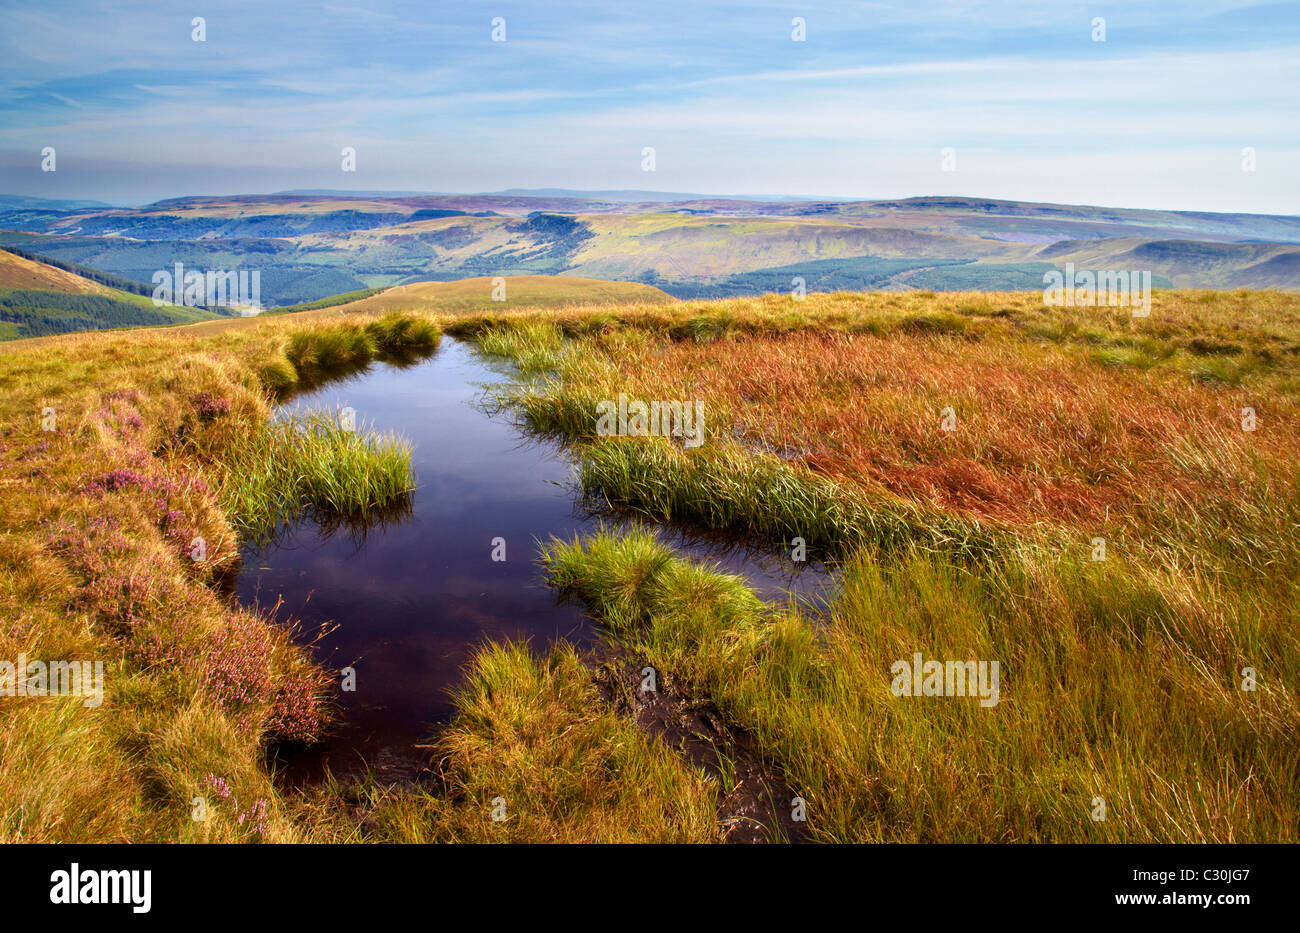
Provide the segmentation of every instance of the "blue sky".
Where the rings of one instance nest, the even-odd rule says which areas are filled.
[[[299,187],[481,192],[511,187],[613,188],[874,198],[950,194],[1140,207],[1300,214],[1300,5],[1244,2],[1028,2],[798,3],[641,2],[267,3],[0,2],[0,193],[137,202],[187,194],[258,193]],[[57,151],[57,172],[40,172],[40,152],[49,145]],[[344,146],[356,148],[357,172],[340,170]],[[193,16],[206,20],[206,42],[191,41]],[[492,42],[492,18],[504,17],[506,42]],[[1092,41],[1093,18],[1106,18],[1106,42]],[[943,148],[956,150],[956,171],[941,171]],[[791,41],[794,17],[806,21],[806,42]],[[1256,150],[1256,171],[1241,171],[1245,146]],[[655,149],[655,172],[642,171],[643,148]]]

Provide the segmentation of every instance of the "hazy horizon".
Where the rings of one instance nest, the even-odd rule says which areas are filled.
[[[1003,200],[1081,208],[1165,211],[1185,213],[1239,214],[1292,217],[1300,216],[1300,211],[1200,211],[1184,208],[1157,207],[1137,208],[1125,204],[1036,201],[1028,199],[991,199],[977,193],[960,192],[945,194],[921,193],[894,198],[850,198],[833,195],[806,195],[783,193],[761,195],[745,194],[721,194],[713,192],[676,192],[642,189],[584,189],[540,186],[528,189],[502,189],[494,191],[440,191],[353,189],[287,189],[271,191],[190,192],[148,200],[110,201],[99,198],[52,198],[48,200],[97,201],[109,209],[138,209],[171,200],[198,199],[262,198],[280,196],[369,198],[464,197],[564,197],[594,200],[615,200],[600,195],[640,193],[647,195],[645,202],[674,203],[689,199],[790,202],[845,202],[897,201],[936,198],[952,198],[976,200]],[[40,197],[11,191],[0,191],[0,197]],[[639,199],[626,198],[629,204]]]

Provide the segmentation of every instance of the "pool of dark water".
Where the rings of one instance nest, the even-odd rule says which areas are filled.
[[[430,758],[426,746],[437,725],[452,714],[451,694],[474,647],[487,640],[528,639],[538,652],[558,638],[586,647],[598,639],[598,628],[576,605],[560,604],[544,583],[537,559],[541,543],[632,521],[594,512],[578,496],[572,463],[561,445],[527,436],[510,415],[485,404],[485,385],[506,381],[504,372],[458,341],[447,339],[431,358],[405,368],[381,364],[292,400],[285,409],[355,409],[358,427],[399,434],[412,444],[417,487],[406,510],[366,529],[297,523],[268,546],[246,548],[234,595],[244,605],[273,611],[280,620],[299,620],[306,635],[327,631],[317,642],[318,657],[331,668],[355,667],[356,691],[337,693],[341,720],[329,739],[307,750],[281,753],[276,769],[290,782],[315,781],[328,770],[338,777],[371,769],[384,781],[418,780]],[[674,528],[659,527],[660,537],[684,553],[746,576],[764,598],[780,599],[790,592],[813,598],[828,584],[822,567],[790,561],[787,551],[757,549]],[[505,539],[505,561],[493,560],[494,538]]]

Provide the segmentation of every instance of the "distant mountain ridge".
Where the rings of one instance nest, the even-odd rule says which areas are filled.
[[[555,188],[539,188],[535,189],[513,188],[494,192],[484,192],[481,196],[563,198],[634,203],[668,203],[698,201],[798,202],[825,201],[850,201],[856,199],[846,198],[810,198],[805,196],[783,195],[715,195],[696,193],[666,192],[632,189],[590,190]]]
[[[60,199],[51,199],[14,195],[0,195],[0,210],[71,210],[94,209],[108,209],[113,206],[104,202],[92,200]]]
[[[273,193],[277,195],[338,197],[389,198],[434,197],[534,197],[643,203],[706,200],[785,201],[803,201],[820,200],[847,201],[856,199],[840,197],[815,198],[791,195],[715,195],[695,193],[668,192],[634,189],[591,190],[560,188],[512,188],[496,191],[471,193],[459,195],[447,192],[392,191],[335,189],[294,189]]]

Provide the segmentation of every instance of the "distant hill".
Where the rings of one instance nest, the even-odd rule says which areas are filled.
[[[1070,261],[1077,269],[1156,269],[1177,287],[1248,288],[1277,288],[1294,290],[1300,288],[1300,246],[1270,243],[1228,243],[1182,240],[1150,240],[1131,238],[1117,238],[1104,240],[1065,241],[1042,248],[1037,256],[1058,266]]]
[[[112,205],[95,200],[52,199],[12,195],[0,195],[0,210],[13,210],[66,211],[104,209],[111,209]]]
[[[488,277],[465,279],[449,282],[423,282],[398,286],[340,307],[343,312],[362,311],[415,310],[446,313],[495,310],[506,311],[524,307],[552,307],[581,304],[644,303],[656,304],[669,303],[675,299],[659,289],[642,283],[605,281],[566,276],[505,276],[505,301],[493,300],[494,280]]]
[[[230,318],[200,322],[184,329],[209,333],[243,329],[255,326],[259,317],[287,314],[298,315],[308,319],[358,312],[418,311],[437,314],[458,314],[488,311],[506,313],[527,308],[598,304],[662,304],[674,302],[674,297],[643,283],[601,281],[568,276],[511,276],[506,278],[505,301],[493,301],[494,283],[490,277],[443,282],[418,282],[373,292],[340,295],[303,306],[293,306],[266,312],[258,317]]]
[[[295,196],[386,198],[445,197],[567,198],[582,201],[607,201],[641,203],[713,200],[774,201],[808,201],[808,197],[785,195],[714,195],[629,189],[593,190],[554,188],[512,188],[499,191],[460,195],[443,192],[387,191],[373,191],[337,189],[293,189],[275,194]],[[849,201],[845,198],[817,199],[819,200]]]
[[[0,341],[97,329],[164,325],[210,319],[219,316],[207,310],[166,306],[158,309],[147,297],[117,289],[66,270],[0,249]]]
[[[1072,262],[1077,268],[1149,270],[1155,280],[1183,287],[1300,289],[1300,217],[1119,208],[945,196],[874,201],[748,200],[678,194],[632,190],[514,189],[487,196],[328,191],[170,199],[142,207],[75,211],[0,211],[0,243],[73,268],[101,270],[141,286],[178,261],[191,269],[260,271],[263,303],[269,307],[307,304],[333,296],[425,281],[537,275],[643,282],[677,296],[710,297],[789,289],[797,277],[819,290],[866,288],[897,290],[997,290],[1041,287],[1043,272]]]
[[[101,294],[107,291],[105,287],[89,279],[41,261],[37,261],[5,250],[0,250],[0,289],[29,289],[58,291],[73,294]]]
[[[570,198],[577,200],[586,200],[637,203],[660,203],[706,201],[787,202],[808,202],[806,197],[780,195],[711,195],[696,193],[666,192],[634,189],[600,190],[589,190],[554,188],[523,189],[513,188],[495,192],[484,192],[481,196],[491,197]],[[843,198],[821,200],[848,201]]]
[[[950,197],[923,197],[892,201],[868,202],[845,210],[885,211],[896,222],[917,223],[934,232],[957,232],[1033,242],[1118,236],[1275,242],[1300,244],[1300,217],[1288,215],[1168,211]]]

